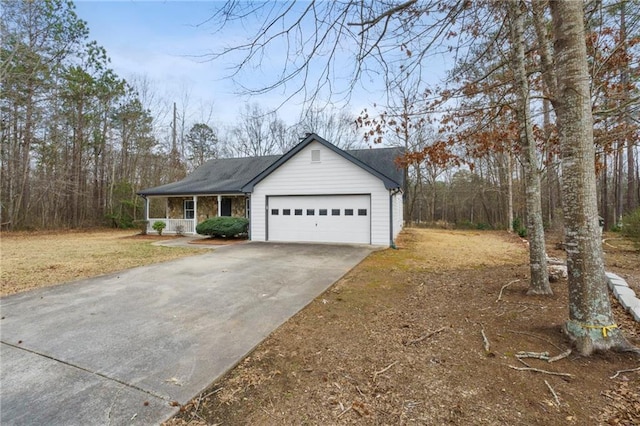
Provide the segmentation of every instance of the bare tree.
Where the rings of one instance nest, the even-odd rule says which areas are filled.
[[[527,229],[529,237],[530,266],[531,278],[528,294],[552,294],[548,276],[541,199],[540,173],[538,168],[537,151],[533,130],[533,123],[531,113],[530,89],[525,60],[525,44],[524,33],[525,29],[526,5],[519,0],[508,2],[507,7],[507,13],[510,29],[511,55],[511,63],[515,81],[517,105],[516,112],[518,119],[520,143],[523,151],[522,155],[526,184],[526,193]]]
[[[324,108],[313,106],[305,110],[300,121],[291,128],[298,136],[302,136],[307,133],[315,133],[330,141],[335,145],[343,149],[355,149],[363,146],[362,142],[357,133],[357,127],[355,123],[355,117],[346,110],[329,106]]]
[[[277,132],[276,126],[272,126],[273,122],[278,120],[276,113],[268,113],[257,103],[246,104],[240,109],[238,122],[231,128],[227,148],[232,156],[239,156],[243,157],[254,156],[262,156],[277,153],[279,146],[278,140],[273,137]]]

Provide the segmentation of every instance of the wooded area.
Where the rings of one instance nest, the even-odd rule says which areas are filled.
[[[46,0],[24,1],[2,0],[0,78],[2,97],[0,104],[1,123],[0,134],[2,144],[0,154],[1,178],[0,221],[3,229],[13,230],[104,226],[131,227],[134,220],[144,218],[142,199],[135,194],[140,189],[174,181],[209,159],[219,157],[264,155],[285,152],[298,141],[298,137],[313,129],[341,147],[358,146],[354,118],[344,113],[310,108],[294,126],[287,125],[275,112],[267,111],[257,103],[234,106],[238,111],[238,121],[220,130],[212,118],[210,108],[202,107],[197,118],[189,117],[189,94],[186,90],[177,102],[159,97],[160,90],[144,77],[133,76],[129,82],[110,68],[108,53],[95,41],[90,41],[88,25],[75,14],[73,2],[65,0]]]
[[[144,78],[126,80],[110,69],[108,54],[97,42],[89,40],[87,25],[75,15],[73,2],[61,0],[17,1],[2,1],[1,100],[1,222],[4,229],[32,229],[105,225],[131,226],[133,220],[142,217],[142,203],[135,191],[177,179],[210,158],[284,153],[310,130],[343,148],[365,147],[380,142],[403,146],[415,154],[406,160],[410,179],[406,193],[406,219],[414,223],[444,223],[467,227],[498,228],[524,227],[528,217],[541,217],[540,226],[559,228],[562,220],[560,186],[562,172],[549,83],[542,72],[550,67],[551,41],[545,12],[536,1],[523,8],[504,8],[503,3],[481,2],[450,9],[465,19],[433,21],[414,31],[426,35],[441,27],[440,43],[458,51],[458,61],[444,87],[424,87],[417,72],[405,72],[402,66],[390,66],[389,104],[356,117],[345,111],[314,107],[302,112],[299,123],[289,124],[257,103],[237,106],[238,122],[223,127],[204,107],[196,120],[187,115],[188,92],[179,101],[160,99],[157,88]],[[599,209],[607,228],[615,227],[622,215],[638,207],[640,197],[638,147],[638,1],[587,2],[587,45],[589,53],[598,177]],[[424,7],[408,1],[395,17],[414,19]],[[525,214],[535,207],[526,189],[532,190],[539,181],[541,216]],[[400,45],[408,69],[422,53],[407,45]],[[520,129],[518,121],[528,124]]]

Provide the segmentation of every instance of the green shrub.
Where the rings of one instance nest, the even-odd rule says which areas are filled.
[[[166,226],[166,223],[163,221],[157,221],[153,223],[152,228],[156,231],[157,231],[159,235],[162,235],[162,232]]]
[[[512,223],[513,231],[517,233],[521,238],[526,238],[527,236],[527,230],[522,221],[520,218],[516,217],[513,221]]]
[[[468,220],[462,220],[457,222],[456,223],[456,229],[474,229],[475,227],[474,223]]]
[[[477,230],[489,230],[493,229],[491,225],[487,223],[479,222],[481,223],[477,223],[475,227],[476,227]]]
[[[636,247],[640,248],[640,208],[637,209],[627,215],[623,216],[622,221],[622,226],[621,231],[624,236],[628,238],[633,242]]]
[[[248,219],[239,217],[216,217],[205,220],[196,226],[196,232],[201,235],[207,235],[213,237],[231,238],[243,234],[247,233],[249,221]]]

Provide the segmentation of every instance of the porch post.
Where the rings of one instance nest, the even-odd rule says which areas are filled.
[[[198,196],[196,195],[193,196],[194,206],[194,210],[193,227],[193,231],[195,234],[195,230],[198,223],[198,214],[197,212]]]
[[[217,212],[217,216],[221,216],[221,207],[222,197],[223,196],[219,195],[217,197],[217,206],[218,204]]]
[[[146,229],[145,233],[148,232],[151,228],[149,222],[149,218],[150,202],[149,197],[145,196],[144,198],[145,202],[145,214],[144,212],[145,228]]]

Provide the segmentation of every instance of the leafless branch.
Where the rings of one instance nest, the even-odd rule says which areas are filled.
[[[484,328],[481,328],[481,333],[483,340],[483,346],[486,353],[489,353],[490,351],[490,343],[484,331]]]
[[[562,373],[549,371],[531,367],[517,367],[509,365],[508,367],[519,371],[530,371],[545,374],[553,375],[571,378],[574,376],[568,373]]]
[[[636,367],[636,368],[620,370],[616,371],[616,372],[612,377],[611,375],[610,379],[615,379],[619,374],[629,372],[640,371],[640,367]]]
[[[408,345],[416,344],[437,334],[445,330],[446,328],[447,327],[442,327],[432,332],[426,334],[416,339],[410,341],[405,344]]]
[[[521,352],[523,351],[519,352],[515,355],[518,358],[533,358],[537,359],[548,360],[549,358],[549,353],[547,352]]]
[[[373,381],[375,381],[378,375],[382,374],[389,370],[391,368],[399,362],[397,361],[395,361],[389,365],[381,370],[374,372],[373,379]]]
[[[553,396],[557,407],[560,407],[560,402],[558,396],[547,380],[544,380],[544,382],[552,394]]]
[[[568,357],[572,352],[572,350],[571,349],[567,349],[567,350],[561,353],[560,354],[550,358],[548,360],[549,363],[555,362],[564,358]]]
[[[496,302],[499,302],[501,299],[504,289],[513,284],[520,281],[520,279],[516,279],[502,286],[501,290],[500,290],[498,298],[497,297]]]
[[[346,24],[352,26],[356,26],[367,27],[362,29],[361,33],[367,31],[378,23],[385,18],[389,19],[393,15],[408,8],[417,2],[417,0],[410,0],[406,2],[393,7],[382,13],[370,20],[361,22],[360,23],[354,22],[350,22]]]

